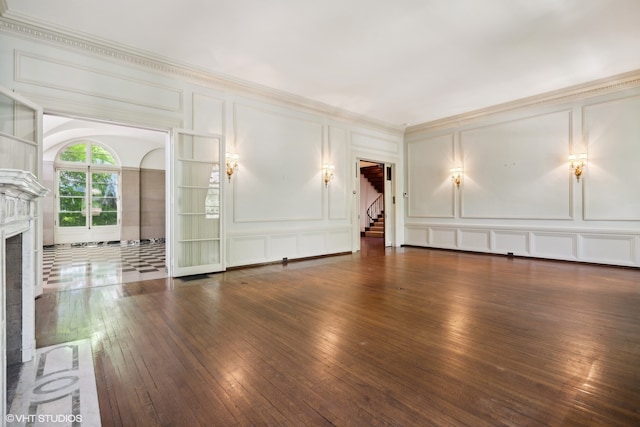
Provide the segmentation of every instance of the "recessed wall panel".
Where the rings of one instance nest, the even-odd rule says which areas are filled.
[[[577,235],[574,233],[570,234],[566,233],[551,233],[536,232],[532,233],[533,239],[532,247],[533,245],[532,256],[547,258],[572,259],[577,259]]]
[[[323,129],[322,124],[306,119],[243,105],[235,104],[235,120],[236,148],[240,158],[239,166],[232,179],[236,180],[234,196],[234,218],[235,222],[306,220],[318,220],[323,218],[322,206],[323,194],[326,190],[321,178]]]
[[[268,251],[267,238],[262,236],[255,237],[228,237],[230,259],[229,265],[247,265],[265,262],[268,261]]]
[[[294,258],[298,255],[298,239],[297,235],[277,235],[271,237],[269,241],[269,258],[273,259]]]
[[[584,107],[584,122],[588,155],[588,161],[583,180],[585,198],[584,211],[585,219],[594,220],[640,220],[640,175],[637,170],[640,162],[640,96],[636,96]]]
[[[463,155],[463,182],[461,188],[461,198],[462,216],[468,218],[569,219],[571,215],[571,197],[567,158],[570,144],[571,116],[570,111],[562,111],[460,132],[460,142]]]
[[[457,233],[456,229],[444,228],[429,228],[429,244],[432,246],[444,248],[457,248],[457,238],[456,240]]]
[[[405,242],[409,245],[424,246],[428,244],[428,229],[425,227],[417,228],[419,227],[412,227],[408,226],[405,230]]]
[[[400,147],[401,141],[397,141],[360,133],[352,132],[351,137],[351,141],[352,145],[370,150],[392,153],[396,154],[400,152]]]
[[[182,91],[171,87],[154,84],[147,81],[134,79],[127,75],[87,67],[82,64],[69,62],[43,56],[16,52],[16,81],[96,97],[173,112],[181,112],[183,108],[183,100]]]
[[[326,252],[326,234],[321,232],[316,233],[300,233],[300,255],[304,257],[305,256],[312,256],[321,254]]]
[[[582,241],[582,260],[584,261],[600,263],[632,265],[635,260],[635,255],[634,238],[630,236],[598,235],[592,235],[584,234],[581,239]]]
[[[506,254],[510,252],[517,255],[529,255],[529,234],[526,232],[512,232],[494,231],[494,248],[493,252]]]
[[[408,217],[454,217],[453,185],[450,176],[453,158],[453,134],[449,134],[423,140],[407,143],[408,195]]]
[[[329,148],[328,159],[324,159],[335,166],[334,176],[327,188],[329,199],[329,219],[347,219],[349,215],[349,211],[350,201],[348,193],[349,185],[349,168],[347,162],[347,153],[348,149],[347,130],[331,126],[329,129]]]
[[[460,248],[466,250],[472,250],[488,252],[490,249],[490,237],[491,235],[489,230],[470,230],[460,229]]]

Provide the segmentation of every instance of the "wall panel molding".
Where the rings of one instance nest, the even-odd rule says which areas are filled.
[[[559,228],[504,226],[450,225],[418,223],[407,223],[405,227],[406,244],[419,247],[449,249],[505,255],[510,252],[517,256],[625,266],[640,267],[640,236],[636,230],[578,229],[567,230]],[[483,246],[488,239],[488,247]]]
[[[638,164],[640,157],[640,122],[637,115],[640,110],[640,95],[589,104],[583,107],[583,132],[588,158],[587,166],[583,174],[584,216],[586,220],[627,221],[640,221],[640,188],[638,176]]]
[[[15,81],[47,88],[71,92],[91,97],[95,97],[150,108],[172,112],[183,112],[183,93],[179,89],[135,79],[123,74],[119,74],[88,67],[72,62],[24,52],[15,50]],[[92,81],[92,91],[83,90],[84,83],[90,77]],[[42,74],[43,69],[48,71]]]
[[[324,195],[326,190],[321,177],[321,168],[324,156],[324,139],[325,127],[322,119],[312,120],[307,117],[299,117],[276,110],[237,103],[234,106],[234,131],[236,148],[241,160],[239,169],[234,176],[234,207],[233,218],[235,223],[250,222],[296,221],[320,220],[324,218]],[[292,193],[298,197],[292,198]]]
[[[407,217],[426,218],[453,218],[455,214],[455,193],[457,189],[451,181],[450,172],[454,159],[454,133],[447,134],[408,142],[406,155],[408,176],[407,181],[408,206]]]
[[[566,157],[570,151],[571,138],[571,110],[563,110],[555,112],[530,116],[464,130],[460,132],[460,144],[463,161],[463,182],[460,188],[461,198],[461,218],[507,219],[571,219],[572,211],[571,182],[568,178]]]
[[[347,227],[319,228],[291,230],[255,230],[243,232],[233,232],[227,233],[227,255],[228,259],[227,266],[231,267],[282,261],[283,257],[289,260],[347,252],[351,252],[351,228]]]

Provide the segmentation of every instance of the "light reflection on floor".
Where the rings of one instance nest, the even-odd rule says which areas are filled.
[[[43,288],[45,292],[119,284],[167,277],[165,265],[165,244],[152,242],[130,245],[112,244],[77,246],[61,245],[45,248],[43,252]]]

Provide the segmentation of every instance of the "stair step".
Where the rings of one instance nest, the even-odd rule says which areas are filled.
[[[365,233],[365,237],[377,237],[382,238],[384,237],[384,233],[383,232],[375,231],[366,231]]]

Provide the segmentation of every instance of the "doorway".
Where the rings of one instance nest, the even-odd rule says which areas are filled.
[[[43,220],[43,244],[45,248],[43,266],[44,285],[56,289],[74,287],[84,281],[89,286],[122,283],[166,276],[165,260],[166,216],[166,192],[165,179],[168,132],[88,119],[45,114],[43,118],[43,184],[52,190],[42,202]],[[149,249],[154,253],[152,258],[148,253]],[[73,251],[85,251],[79,255]]]
[[[358,250],[373,247],[375,251],[377,246],[388,247],[394,244],[395,199],[394,192],[394,164],[383,161],[359,158],[356,162],[358,193],[357,213],[359,226],[359,243]]]

